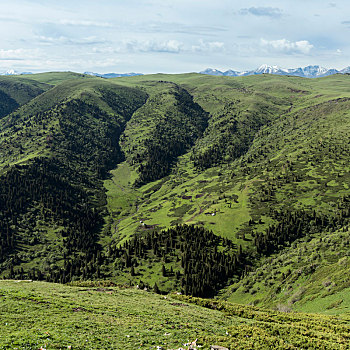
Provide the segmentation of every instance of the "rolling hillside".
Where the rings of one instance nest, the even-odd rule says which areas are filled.
[[[34,80],[29,79],[24,81],[22,79],[15,77],[0,77],[0,118],[1,118],[12,112],[22,105],[26,104],[28,102],[32,99],[41,94],[47,90],[52,86],[44,83],[40,83]]]
[[[349,164],[350,76],[336,75],[312,80],[296,77],[264,75],[244,77],[215,77],[196,74],[140,76],[107,80],[68,72],[15,77],[14,82],[37,84],[44,90],[14,107],[4,104],[5,115],[0,122],[0,167],[2,276],[13,278],[32,278],[58,282],[107,278],[117,283],[142,284],[161,292],[181,289],[185,294],[212,296],[225,287],[220,294],[223,298],[269,307],[282,305],[288,309],[315,311],[320,304],[327,311],[331,304],[346,305],[347,280],[334,273],[338,268],[346,271],[348,250],[346,244],[350,216]],[[317,304],[326,288],[333,285],[332,300]],[[327,287],[322,287],[318,281],[321,277]]]
[[[286,313],[275,311],[268,311],[257,308],[224,302],[212,301],[175,295],[163,296],[133,288],[87,284],[79,286],[70,286],[41,282],[0,281],[1,300],[0,349],[16,348],[21,349],[94,349],[98,348],[133,349],[145,349],[161,347],[167,349],[188,348],[192,342],[206,350],[212,345],[224,346],[230,349],[299,349],[345,349],[349,340],[349,317],[344,315],[337,317],[299,313]]]

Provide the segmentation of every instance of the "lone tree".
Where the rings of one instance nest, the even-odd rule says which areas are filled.
[[[156,283],[155,282],[153,289],[154,293],[160,294],[160,291]]]

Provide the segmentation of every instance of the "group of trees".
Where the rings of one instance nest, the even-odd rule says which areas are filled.
[[[0,118],[4,117],[5,116],[13,111],[18,107],[18,103],[4,92],[0,90]]]
[[[18,243],[27,244],[37,229],[37,225],[39,221],[64,227],[62,234],[64,238],[63,242],[66,248],[81,251],[89,251],[96,241],[96,229],[101,222],[101,218],[98,211],[92,206],[87,194],[83,189],[69,183],[66,179],[67,173],[62,164],[58,163],[53,159],[37,158],[28,165],[16,166],[3,175],[0,180],[0,217],[1,261],[5,260],[9,254],[15,252]],[[23,216],[27,220],[20,220]]]
[[[203,138],[194,148],[191,155],[191,159],[196,167],[202,170],[227,162],[231,162],[246,153],[250,147],[255,136],[262,126],[271,121],[275,116],[276,111],[272,109],[267,108],[266,102],[258,101],[262,97],[257,97],[253,105],[246,106],[242,106],[238,102],[226,102],[222,108],[211,116],[210,121]]]
[[[268,255],[291,243],[297,239],[311,234],[325,230],[332,230],[344,227],[349,223],[350,211],[350,196],[344,196],[338,200],[336,213],[330,214],[326,214],[321,212],[301,210],[293,211],[287,210],[273,211],[272,214],[277,223],[268,227],[264,232],[257,232],[254,236],[254,245],[259,254]]]
[[[191,225],[179,225],[171,229],[160,231],[152,231],[139,236],[135,236],[129,241],[119,247],[112,245],[109,249],[108,255],[111,261],[118,261],[119,268],[124,269],[131,269],[135,275],[138,266],[144,262],[161,262],[164,264],[171,263],[171,269],[167,268],[163,264],[162,273],[163,277],[167,277],[171,279],[175,279],[178,286],[184,293],[197,296],[213,296],[215,292],[226,284],[230,278],[241,273],[244,267],[245,256],[241,249],[236,247],[230,240],[220,237],[202,227]]]

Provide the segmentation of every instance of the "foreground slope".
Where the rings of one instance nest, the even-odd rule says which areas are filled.
[[[165,297],[136,289],[98,286],[86,284],[83,288],[38,282],[1,281],[0,286],[1,302],[0,349],[34,349],[42,347],[48,349],[61,349],[65,348],[82,349],[112,348],[119,349],[146,349],[160,347],[167,349],[177,349],[197,339],[197,344],[208,350],[211,345],[220,345],[228,348],[247,349],[255,348],[264,349],[345,349],[349,341],[350,331],[347,317],[335,317],[298,313],[284,313],[268,311],[240,305],[179,296],[171,296]]]

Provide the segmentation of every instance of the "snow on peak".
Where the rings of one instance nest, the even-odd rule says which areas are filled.
[[[21,74],[13,69],[11,69],[7,70],[4,74],[5,75],[17,75]]]
[[[328,69],[324,67],[317,65],[311,65],[304,67],[292,68],[288,69],[286,68],[282,68],[276,65],[270,65],[264,64],[254,70],[239,72],[240,71],[229,70],[223,73],[217,70],[213,69],[207,69],[199,73],[205,74],[214,75],[240,76],[266,74],[288,75],[297,76],[311,78],[322,77],[334,74],[340,73],[344,74],[346,73],[350,73],[350,66],[345,68],[342,70],[332,69]]]

